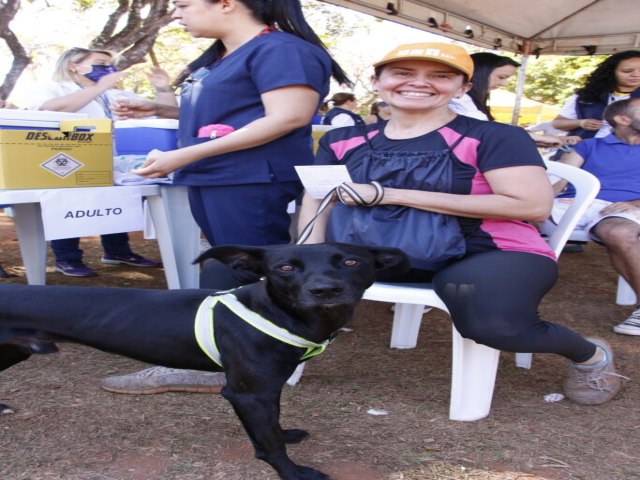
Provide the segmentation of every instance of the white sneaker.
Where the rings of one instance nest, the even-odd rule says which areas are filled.
[[[130,394],[152,394],[170,392],[213,393],[219,393],[225,384],[225,372],[208,372],[189,370],[183,370],[156,366],[128,375],[107,377],[101,380],[102,388],[113,393]]]
[[[640,336],[640,307],[638,307],[627,319],[613,328],[613,332],[620,334],[636,336]]]

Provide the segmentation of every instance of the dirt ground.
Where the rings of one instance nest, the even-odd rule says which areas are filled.
[[[616,277],[602,248],[590,243],[582,253],[565,253],[560,261],[561,280],[540,306],[542,315],[585,334],[601,336],[612,342],[620,371],[630,378],[621,394],[606,406],[584,408],[567,400],[546,404],[543,395],[561,391],[566,361],[554,355],[535,355],[531,371],[515,368],[513,354],[503,352],[490,417],[477,422],[455,422],[448,419],[451,359],[451,323],[447,316],[434,310],[424,316],[418,348],[409,350],[388,349],[392,317],[389,304],[362,301],[350,333],[343,333],[326,353],[309,361],[300,385],[284,388],[281,419],[285,428],[298,427],[311,431],[311,438],[288,449],[294,461],[321,469],[337,480],[605,480],[640,479],[640,417],[639,410],[640,338],[615,335],[610,328],[630,314],[631,307],[615,306]],[[146,365],[79,346],[65,344],[58,355],[37,356],[0,374],[0,401],[16,407],[16,413],[0,417],[0,480],[276,480],[270,467],[254,459],[250,443],[229,404],[220,396],[176,393],[140,396],[115,395],[101,390],[98,380],[105,376],[132,372]],[[95,278],[73,279],[47,269],[47,283],[166,289],[162,270],[101,266],[99,238],[82,239],[86,261],[100,273]],[[0,283],[26,283],[12,221],[0,213],[0,264],[15,277],[0,279]],[[157,245],[134,234],[131,241],[136,252],[158,259]],[[385,410],[389,414],[375,417],[368,409]]]

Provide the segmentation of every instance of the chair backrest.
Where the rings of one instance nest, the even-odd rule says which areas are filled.
[[[587,209],[598,193],[600,188],[600,182],[594,175],[582,169],[555,161],[544,161],[548,170],[548,174],[559,177],[573,185],[576,191],[575,198],[553,231],[549,234],[548,242],[558,258],[565,244],[572,234],[580,219]]]

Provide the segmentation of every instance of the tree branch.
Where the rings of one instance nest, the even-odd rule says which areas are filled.
[[[32,61],[17,37],[10,28],[9,24],[15,16],[20,6],[20,0],[3,0],[0,4],[0,37],[5,41],[13,56],[13,60],[12,65],[3,82],[0,86],[0,98],[6,99],[15,86],[19,77],[26,68]]]

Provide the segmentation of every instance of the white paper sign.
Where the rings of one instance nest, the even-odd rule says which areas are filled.
[[[296,166],[295,169],[307,192],[314,198],[321,199],[332,189],[344,182],[352,182],[351,178],[345,165],[315,165],[313,166]]]
[[[141,195],[137,188],[115,187],[101,188],[61,189],[43,190],[41,197],[42,218],[46,240],[78,237],[143,230],[143,211]]]

